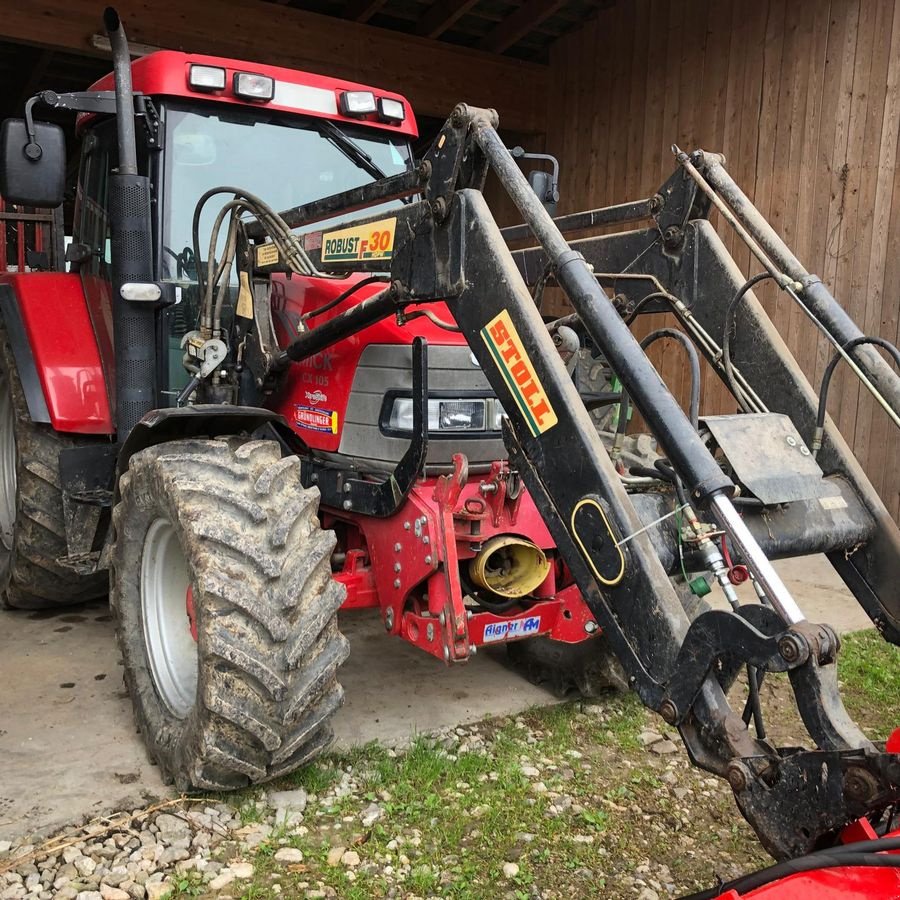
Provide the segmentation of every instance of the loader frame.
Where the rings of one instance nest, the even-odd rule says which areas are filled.
[[[741,810],[775,857],[797,856],[830,840],[848,823],[866,814],[876,819],[900,799],[900,759],[867,739],[844,711],[837,688],[838,637],[829,626],[809,623],[771,566],[765,552],[775,556],[826,551],[886,639],[897,642],[900,607],[895,587],[900,563],[900,535],[838,433],[829,424],[819,458],[830,501],[789,503],[781,521],[749,508],[742,519],[729,499],[736,488],[657,374],[601,284],[610,280],[635,307],[647,294],[658,294],[656,308],[671,311],[696,334],[720,334],[729,302],[745,281],[706,218],[711,206],[695,154],[650,200],[563,218],[554,224],[496,133],[496,113],[460,105],[448,120],[413,180],[390,179],[282,213],[290,227],[305,227],[341,209],[359,209],[402,191],[422,194],[398,212],[388,288],[279,349],[263,339],[272,330],[262,325],[248,363],[262,386],[282,369],[388,316],[404,317],[411,305],[444,300],[508,414],[503,427],[512,468],[522,474],[580,590],[641,700],[679,730],[694,763],[729,780]],[[695,508],[727,538],[751,572],[762,602],[729,612],[710,610],[690,619],[669,578],[672,560],[672,495],[629,496],[561,359],[527,288],[549,272],[573,304],[574,316],[620,379],[685,486],[673,511]],[[814,394],[756,300],[749,296],[742,312],[742,335],[734,344],[730,376],[740,378],[741,394],[769,412],[789,412],[808,442],[815,423]],[[726,693],[739,669],[752,673],[787,672],[815,749],[775,748],[728,704]],[[817,316],[841,346],[856,336],[818,280],[782,273],[776,253],[770,261],[777,281]],[[506,241],[527,236],[518,228],[500,232],[480,192],[491,167],[521,212],[538,247],[510,252]],[[652,227],[567,244],[560,230],[641,218],[655,219]],[[877,356],[859,353],[856,360],[896,414],[897,378]],[[286,270],[279,261],[251,267],[258,300],[266,296],[270,272]],[[327,265],[340,270],[385,269],[384,259]],[[266,238],[263,225],[250,220],[243,232],[255,244]],[[702,348],[716,371],[726,374],[713,340]],[[449,642],[465,633],[465,621],[442,622]],[[366,225],[365,216],[343,229]]]

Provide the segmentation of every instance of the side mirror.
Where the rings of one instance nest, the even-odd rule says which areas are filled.
[[[559,198],[559,193],[552,173],[540,170],[533,170],[528,173],[528,180],[533,190],[551,217],[555,217]]]
[[[531,187],[548,213],[555,218],[559,196],[559,164],[557,159],[550,154],[530,153],[520,146],[509,148],[510,155],[516,159],[529,159],[545,161],[550,163],[552,167],[552,173],[541,170],[533,170],[528,173],[527,178]]]
[[[65,143],[63,129],[54,123],[32,122],[21,119],[6,119],[0,128],[0,196],[9,203],[40,208],[56,208],[63,202],[65,181]]]

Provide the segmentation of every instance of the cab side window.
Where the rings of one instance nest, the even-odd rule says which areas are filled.
[[[83,144],[81,167],[77,189],[73,241],[85,245],[91,254],[81,266],[82,272],[110,280],[110,241],[108,207],[108,186],[110,170],[117,162],[115,122],[110,120],[98,124],[86,137]]]

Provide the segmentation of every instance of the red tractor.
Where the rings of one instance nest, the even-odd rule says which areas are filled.
[[[728,780],[741,810],[774,856],[796,857],[835,842],[847,824],[863,817],[880,834],[890,829],[900,790],[900,757],[864,736],[843,710],[836,687],[837,636],[829,626],[808,623],[768,558],[825,552],[886,638],[900,642],[900,534],[751,292],[760,277],[772,278],[815,321],[898,423],[900,381],[817,278],[806,273],[711,153],[678,154],[678,169],[653,198],[553,219],[554,179],[526,179],[496,133],[496,113],[458,105],[421,161],[413,159],[414,118],[402,96],[281,68],[172,51],[131,62],[118,16],[106,11],[115,73],[81,94],[39,93],[0,135],[0,193],[12,202],[53,209],[63,200],[62,132],[32,115],[39,105],[76,111],[83,146],[68,271],[6,275],[0,285],[0,586],[12,608],[53,607],[110,592],[128,683],[141,731],[162,772],[182,788],[232,789],[273,778],[310,760],[331,741],[330,718],[342,701],[337,672],[349,649],[335,618],[339,608],[377,607],[387,631],[454,665],[486,646],[505,644],[531,676],[591,693],[611,681],[628,685],[682,735],[694,763]],[[767,739],[758,686],[768,672],[788,672],[814,748],[775,748]],[[687,356],[692,402],[683,412],[642,351],[661,337],[679,340]],[[766,271],[745,281],[707,219],[714,204],[752,246]],[[700,417],[700,353],[732,390],[741,415]],[[526,225],[499,231],[480,192],[491,168],[521,211]],[[645,312],[670,312],[678,324],[637,342],[627,326]],[[548,282],[561,286],[573,304],[569,317],[542,317],[540,295]],[[642,221],[648,226],[567,244],[565,231]],[[743,715],[728,705],[739,672],[748,678]],[[641,412],[651,434],[626,436],[631,404]],[[731,584],[750,578],[760,602],[740,603]],[[703,598],[713,584],[732,607],[713,610]],[[511,253],[506,243],[531,236],[533,245]]]

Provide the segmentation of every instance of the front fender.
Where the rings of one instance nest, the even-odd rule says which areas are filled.
[[[103,372],[97,340],[78,275],[61,273],[25,273],[0,275],[0,315],[4,321],[32,419],[36,422],[50,424],[56,431],[82,434],[109,435],[114,433],[109,396]]]

